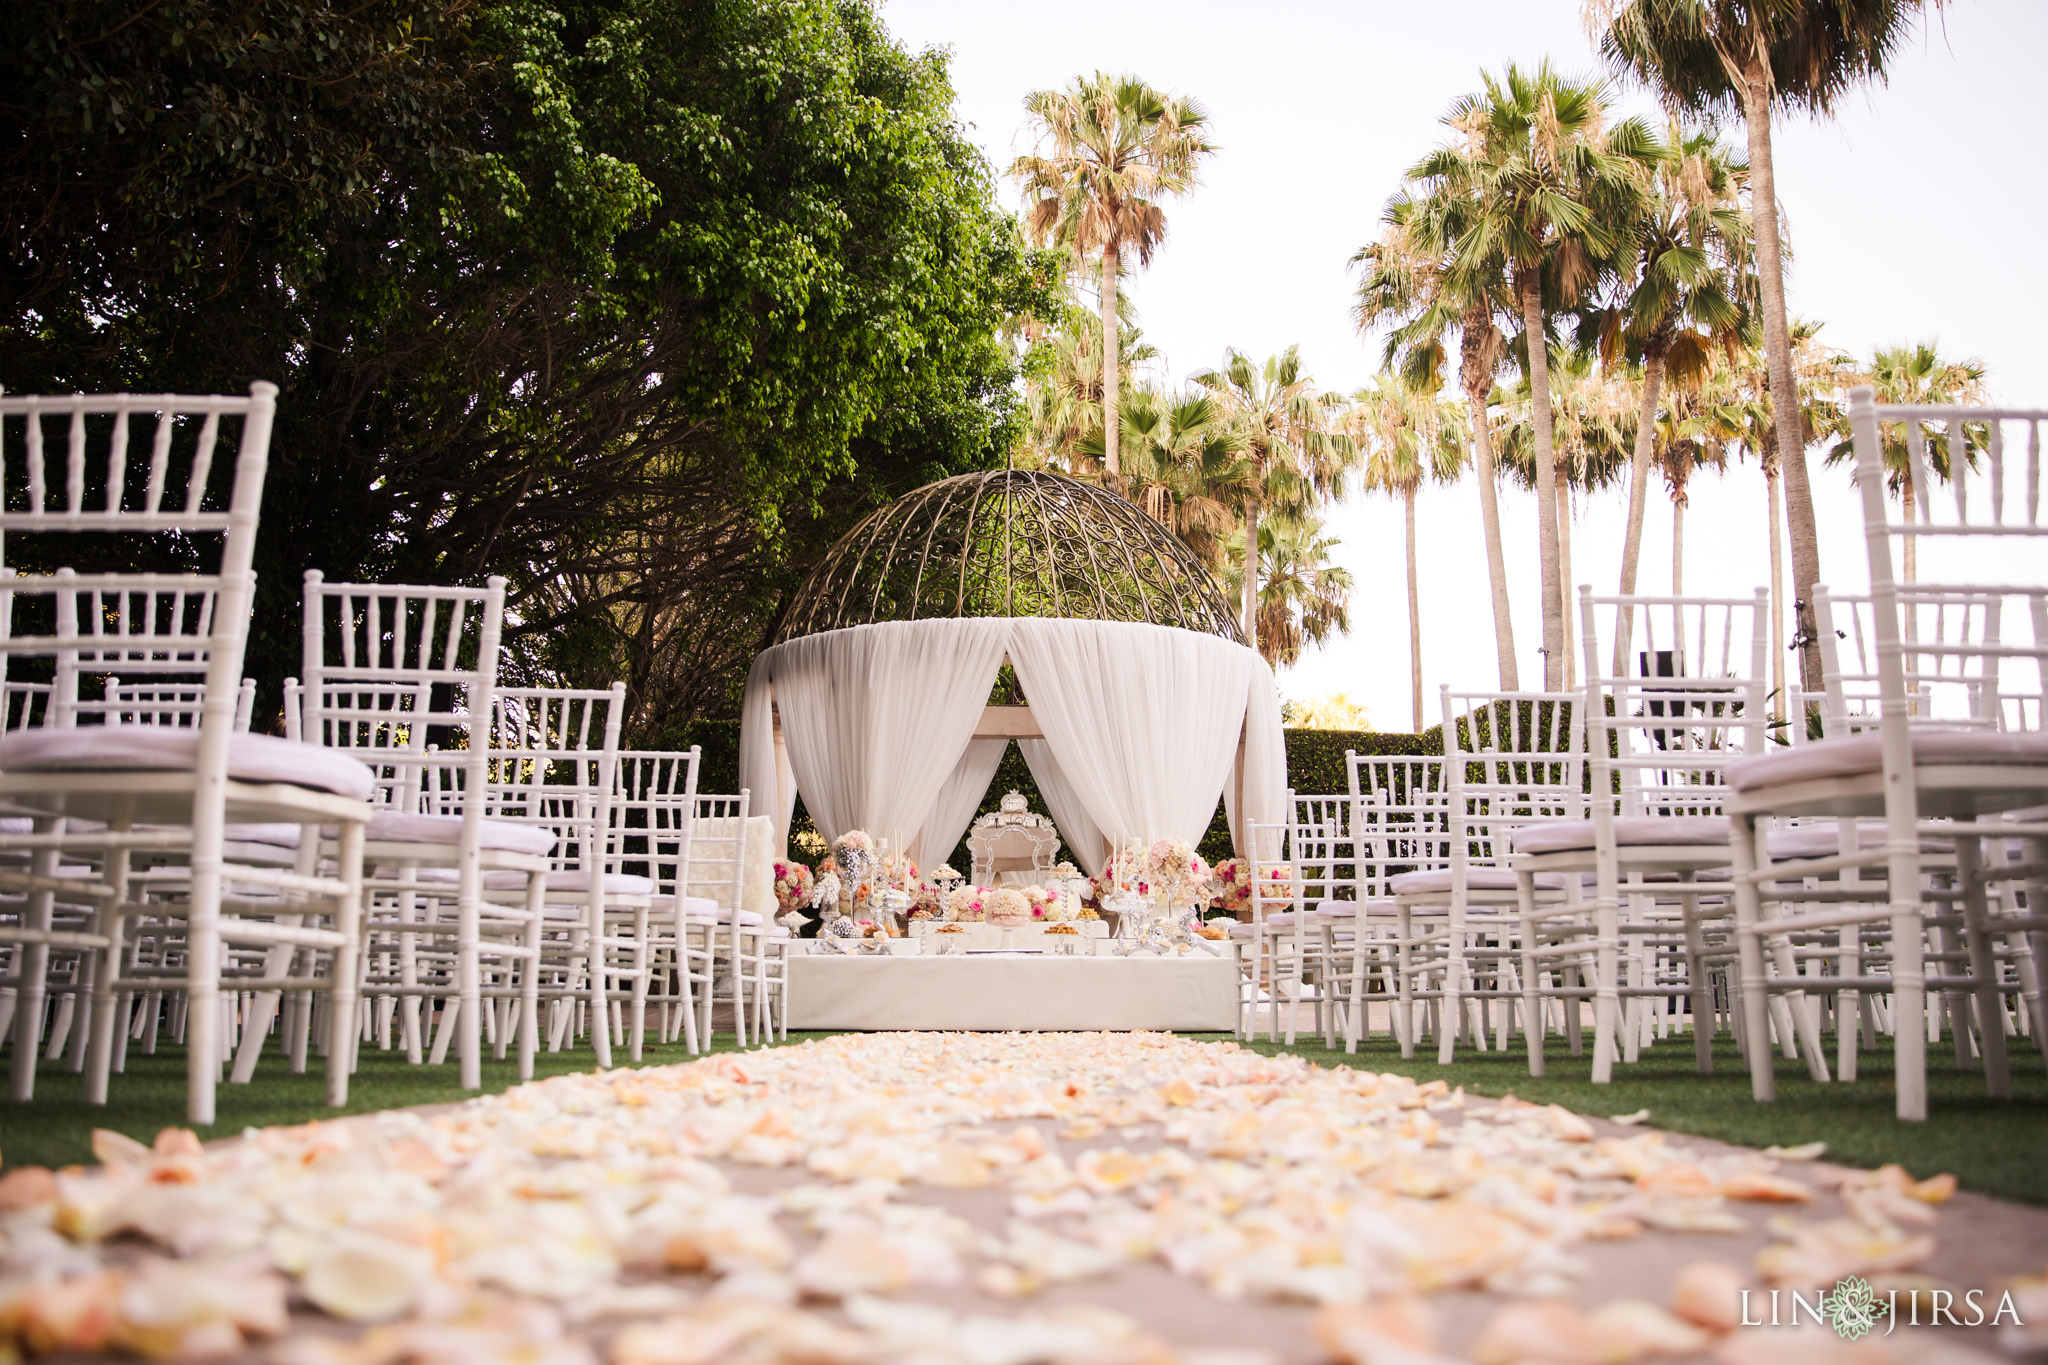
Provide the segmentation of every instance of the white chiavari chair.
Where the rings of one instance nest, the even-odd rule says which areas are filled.
[[[490,1025],[500,1059],[516,1024],[521,1079],[529,1078],[538,1037],[542,928],[567,929],[568,976],[584,993],[597,1065],[610,1068],[615,1037],[636,1063],[642,1056],[649,961],[649,919],[656,883],[649,877],[619,870],[614,824],[624,683],[606,689],[500,688],[493,692],[488,817],[544,831],[555,839],[548,870],[540,880],[512,870],[485,873],[485,896],[500,912],[515,905],[524,917],[519,936],[535,955],[517,962],[518,987],[501,977],[492,992],[504,1006]],[[501,936],[515,931],[510,922],[497,927]]]
[[[765,950],[764,938],[774,927],[769,916],[748,906],[747,880],[754,833],[749,824],[750,791],[742,790],[737,796],[695,795],[686,877],[681,902],[684,932],[699,939],[712,959],[712,986],[697,999],[699,1040],[707,1048],[712,1041],[715,1003],[722,998],[730,1004],[736,1040],[744,1046],[750,1034],[749,988],[755,981],[754,959]]]
[[[1360,1040],[1369,1033],[1370,981],[1378,979],[1394,1036],[1413,1038],[1413,1012],[1404,1025],[1399,1016],[1397,950],[1399,910],[1389,883],[1395,875],[1449,866],[1449,808],[1442,756],[1376,756],[1347,751],[1347,782],[1352,805],[1350,828],[1356,858],[1351,953],[1345,965],[1346,1051],[1355,1053]]]
[[[1698,1070],[1710,1071],[1714,1019],[1713,970],[1726,956],[1710,942],[1706,921],[1727,917],[1725,871],[1730,861],[1724,772],[1730,761],[1763,751],[1768,741],[1768,593],[1733,599],[1596,595],[1583,586],[1580,594],[1591,802],[1588,815],[1521,830],[1515,840],[1518,867],[1594,882],[1595,895],[1585,944],[1595,952],[1595,1083],[1609,1081],[1616,1060],[1634,1062],[1656,1011],[1675,995],[1690,1001]],[[1531,1074],[1542,1075],[1542,1034],[1530,1033]],[[1809,1015],[1800,1015],[1798,1033],[1817,1049]],[[1779,1018],[1781,1036],[1791,1045],[1791,1015]]]
[[[613,825],[616,861],[622,870],[655,882],[648,1005],[656,1011],[657,1035],[663,1045],[681,1037],[690,1053],[699,1053],[709,1033],[700,1034],[699,1003],[710,1000],[714,987],[715,902],[701,903],[697,917],[686,914],[685,890],[690,884],[691,847],[700,751],[696,746],[685,752],[625,751],[620,754]]]
[[[1510,857],[1510,839],[1523,826],[1574,816],[1584,810],[1584,730],[1572,693],[1459,694],[1444,686],[1441,690],[1446,859],[1441,866],[1401,873],[1387,881],[1395,902],[1400,1036],[1404,1056],[1414,1055],[1414,1006],[1419,1000],[1436,1002],[1438,1063],[1451,1062],[1459,1036],[1467,1036],[1484,1051],[1493,1003],[1524,1000],[1523,991],[1504,984],[1518,965],[1526,972],[1526,959],[1513,955],[1510,941],[1538,903],[1548,907],[1566,890],[1566,879],[1546,872],[1530,880],[1527,897]],[[1487,985],[1474,978],[1474,966],[1484,968]]]
[[[1992,945],[1998,933],[2032,933],[2048,920],[2040,908],[2048,852],[2048,748],[2040,699],[2048,694],[2048,597],[2044,599],[2041,428],[2048,410],[1879,405],[1871,388],[1851,390],[1850,414],[1870,578],[1869,630],[1876,660],[1877,725],[1868,727],[1866,666],[1837,663],[1838,691],[1824,704],[1835,731],[1819,741],[1733,765],[1728,772],[1744,1014],[1752,1037],[1762,1028],[1766,998],[1802,984],[1770,969],[1776,949],[1798,934],[1871,924],[1887,931],[1888,973],[1834,977],[1836,990],[1890,993],[1898,1117],[1926,1119],[1926,991],[1967,992],[1975,1019],[1958,1019],[1958,1035],[1971,1030],[1990,1094],[2009,1096],[2002,981]],[[1773,865],[1761,840],[1769,819],[1821,815],[1884,819],[1882,847],[1845,836],[1836,855]],[[1920,498],[1914,520],[1896,516],[1887,501],[1886,438],[1894,434]],[[1929,974],[1929,922],[1952,917],[1961,922],[1964,971]],[[1815,898],[1792,880],[1834,877],[1833,906],[1768,916],[1766,907]],[[1776,1081],[1768,1049],[1749,1048],[1754,1098],[1773,1100]],[[1953,844],[1954,878],[1928,878],[1930,838]],[[2026,909],[1992,925],[1992,888],[2026,897]],[[1900,582],[1894,565],[1920,558],[1918,581]],[[1956,965],[1936,938],[1936,966]],[[1928,475],[1945,460],[1946,492]]]
[[[213,1122],[218,1072],[225,1060],[221,972],[227,954],[289,943],[328,957],[331,973],[318,985],[352,1010],[367,772],[352,760],[234,727],[253,580],[251,564],[277,389],[259,382],[247,397],[142,395],[1,398],[0,534],[38,537],[51,534],[176,535],[219,556],[212,573],[8,573],[0,577],[1,654],[48,669],[52,685],[42,726],[9,730],[0,740],[0,802],[33,821],[30,833],[0,834],[0,853],[27,854],[27,862],[0,865],[0,886],[27,895],[21,922],[0,932],[17,947],[12,1096],[32,1097],[43,980],[51,948],[79,949],[93,958],[85,1099],[104,1104],[115,1047],[117,1000],[179,987],[188,1073],[188,1116],[197,1125]],[[202,689],[196,725],[93,724],[80,683],[107,675]],[[329,875],[232,861],[225,831],[231,822],[337,827],[335,870]],[[129,922],[179,922],[181,976],[123,975]],[[239,423],[240,436],[224,496],[211,486],[224,427]],[[59,898],[92,906],[90,929],[71,933],[51,927]],[[62,467],[47,446],[45,424],[52,417],[64,424]],[[329,1066],[326,1097],[345,1103],[348,1071]],[[76,876],[58,876],[66,856],[82,860]],[[271,978],[258,987],[312,984]]]
[[[492,698],[496,690],[505,580],[494,576],[481,588],[326,583],[320,570],[305,576],[302,679],[288,687],[287,721],[313,742],[368,763],[376,779],[364,856],[373,873],[365,880],[379,940],[395,939],[399,981],[379,988],[398,997],[409,1060],[420,1062],[424,1028],[418,1001],[443,1001],[429,1061],[441,1062],[453,1038],[462,1088],[481,1087],[482,977],[487,957],[499,975],[535,958],[524,928],[526,896],[492,906],[486,940],[485,876],[509,872],[543,886],[556,836],[547,829],[489,817]]]

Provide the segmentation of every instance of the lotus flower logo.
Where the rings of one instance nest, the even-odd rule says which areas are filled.
[[[1871,1285],[1861,1277],[1852,1275],[1839,1280],[1830,1292],[1822,1297],[1821,1312],[1824,1319],[1841,1339],[1852,1341],[1858,1340],[1874,1328],[1880,1315],[1885,1311]]]

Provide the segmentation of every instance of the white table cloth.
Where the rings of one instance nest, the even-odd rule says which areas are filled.
[[[1234,1031],[1238,1023],[1241,975],[1236,956],[1202,954],[1171,958],[986,954],[967,956],[888,956],[792,955],[787,963],[788,1027],[794,1030],[1119,1030]]]

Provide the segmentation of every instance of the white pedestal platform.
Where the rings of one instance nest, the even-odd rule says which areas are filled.
[[[1204,952],[1175,957],[1066,956],[986,953],[938,956],[853,956],[817,953],[794,954],[786,961],[788,1025],[791,1030],[915,1030],[984,1031],[1159,1030],[1233,1032],[1239,1024],[1240,968],[1233,952],[1216,957]]]

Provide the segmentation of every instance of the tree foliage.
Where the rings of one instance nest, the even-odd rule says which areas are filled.
[[[0,58],[8,137],[0,156],[0,222],[10,257],[0,289],[0,369],[13,389],[238,390],[257,377],[283,386],[258,558],[259,596],[250,667],[267,683],[296,669],[298,575],[425,582],[512,579],[510,641],[527,673],[594,682],[626,677],[642,734],[726,709],[785,592],[852,517],[909,486],[990,463],[1018,427],[1007,320],[1044,306],[1053,271],[994,204],[991,172],[954,123],[944,57],[900,49],[862,0],[587,0],[544,7],[524,0],[154,0],[26,0]]]

